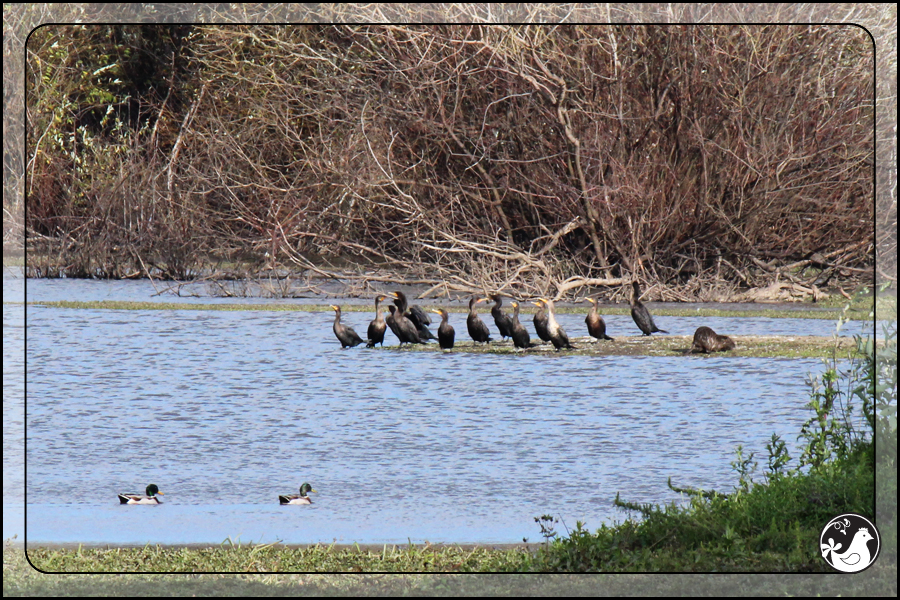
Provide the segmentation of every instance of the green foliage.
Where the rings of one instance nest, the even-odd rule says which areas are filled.
[[[879,436],[879,453],[891,474],[879,475],[879,497],[893,498],[890,508],[896,509],[896,472],[893,465],[896,454],[896,317],[884,324],[884,347],[877,346],[872,339],[858,336],[846,367],[838,361],[836,346],[824,361],[825,371],[821,378],[810,378],[810,401],[807,406],[814,414],[802,427],[799,437],[804,442],[798,466],[793,468],[784,442],[775,434],[767,445],[768,456],[763,482],[752,481],[758,463],[739,446],[732,466],[738,475],[738,484],[731,494],[669,487],[688,496],[689,504],[660,506],[615,500],[616,505],[642,514],[640,522],[631,520],[590,533],[580,523],[568,538],[557,539],[539,553],[535,569],[554,571],[618,571],[639,570],[704,571],[715,570],[828,571],[827,564],[819,558],[818,539],[822,526],[836,515],[848,512],[874,517],[876,491],[874,434]],[[885,513],[880,502],[881,530],[894,513]],[[838,332],[845,320],[838,320]]]
[[[751,453],[747,458],[743,458],[743,448],[740,444],[735,451],[736,458],[731,463],[732,469],[738,473],[740,486],[744,491],[748,490],[752,481],[751,476],[756,469],[758,464],[754,459],[755,453]]]
[[[767,473],[767,477],[770,479],[778,477],[783,474],[785,466],[789,463],[791,458],[786,448],[786,444],[781,439],[778,435],[773,433],[770,441],[766,446],[769,455]]]
[[[799,465],[817,467],[832,459],[842,460],[862,444],[873,441],[876,374],[876,346],[874,338],[854,336],[856,348],[849,361],[849,368],[841,371],[836,345],[829,357],[823,359],[825,370],[821,377],[812,376],[808,382],[812,390],[810,402],[806,405],[814,414],[801,428],[800,436],[805,442]],[[834,339],[847,321],[846,314],[852,304],[846,304],[837,323]],[[854,400],[861,401],[860,411],[855,411]],[[856,296],[865,296],[869,290],[861,289]],[[863,418],[863,423],[853,421]],[[875,316],[870,312],[869,319]],[[842,381],[846,386],[841,388]]]
[[[820,386],[818,378],[812,378],[809,383],[813,389],[813,395],[807,406],[816,414],[803,425],[800,436],[806,439],[806,445],[800,458],[801,465],[810,465],[817,468],[835,456],[842,457],[846,455],[848,448],[848,433],[846,423],[834,417],[835,402],[840,399],[840,391],[836,389],[838,374],[835,369],[828,368],[822,376],[824,389]]]
[[[564,572],[672,570],[677,571],[749,570],[827,570],[827,565],[818,558],[818,536],[823,524],[837,514],[849,511],[871,516],[874,511],[873,463],[862,453],[843,462],[829,462],[813,473],[775,476],[767,483],[736,489],[732,494],[694,493],[685,507],[672,504],[663,507],[616,502],[621,506],[643,512],[641,521],[628,520],[613,527],[604,526],[591,534],[579,523],[568,538],[557,540],[538,555],[535,569]]]
[[[559,519],[554,517],[555,516],[545,514],[539,517],[534,518],[535,522],[539,525],[542,537],[545,539],[545,543],[549,545],[550,541],[559,534],[555,531],[555,525],[559,523]]]

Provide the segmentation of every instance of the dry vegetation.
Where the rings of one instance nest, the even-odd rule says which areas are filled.
[[[35,276],[190,278],[194,276],[237,277],[290,270],[365,282],[395,278],[430,285],[433,293],[497,290],[513,295],[565,296],[601,285],[619,301],[621,284],[635,277],[660,284],[653,299],[717,299],[744,293],[746,298],[815,294],[825,285],[871,283],[874,249],[875,51],[867,32],[855,26],[525,26],[482,23],[488,21],[586,18],[575,5],[561,5],[547,13],[525,4],[521,14],[460,13],[471,25],[145,26],[53,26],[36,30],[29,39],[26,65],[28,212],[24,225],[30,249],[28,273]],[[876,243],[896,255],[896,232],[888,227]],[[880,265],[879,279],[895,281],[895,264]],[[649,12],[645,20],[680,20],[688,16]],[[338,272],[348,259],[368,271]],[[870,9],[858,9],[874,23],[886,17]]]

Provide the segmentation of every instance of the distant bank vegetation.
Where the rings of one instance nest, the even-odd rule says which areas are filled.
[[[854,26],[814,26],[202,25],[50,25],[34,30],[27,42],[26,79],[28,275],[47,277],[254,277],[266,272],[331,275],[349,261],[393,272],[406,281],[433,284],[435,292],[498,290],[511,295],[565,295],[585,286],[609,286],[626,299],[631,278],[665,285],[653,299],[712,300],[786,283],[806,294],[829,285],[871,284],[874,261],[874,45],[865,30]]]

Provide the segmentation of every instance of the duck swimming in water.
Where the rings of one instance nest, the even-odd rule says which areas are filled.
[[[279,501],[281,505],[305,505],[312,504],[311,500],[307,495],[308,492],[316,492],[309,483],[303,483],[299,489],[299,494],[289,495],[279,495]]]
[[[163,495],[155,484],[149,484],[146,488],[146,494],[144,495],[129,493],[123,493],[117,494],[121,504],[161,504],[161,501],[156,497],[159,495]]]

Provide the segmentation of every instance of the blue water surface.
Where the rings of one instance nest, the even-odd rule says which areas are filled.
[[[400,352],[389,349],[341,349],[331,330],[332,314],[282,311],[92,310],[29,306],[25,328],[22,305],[4,303],[4,538],[21,533],[26,501],[28,542],[139,543],[217,543],[222,541],[306,543],[509,542],[542,540],[534,516],[553,514],[571,528],[578,519],[592,528],[630,516],[613,505],[614,496],[640,503],[684,501],[665,484],[730,491],[738,479],[730,466],[738,444],[764,461],[772,433],[780,435],[794,457],[800,453],[796,435],[809,415],[806,375],[823,371],[819,360],[712,357],[612,357]],[[824,320],[741,318],[659,317],[658,325],[684,336],[703,323],[730,334],[831,335],[835,323]],[[77,282],[69,300],[146,299],[127,295],[131,282]],[[140,492],[152,481],[165,493],[161,506],[120,506],[117,492]],[[278,506],[277,494],[292,493],[306,480],[316,489],[311,506]],[[610,335],[635,335],[630,316],[606,316]],[[36,282],[35,295],[65,296],[65,281]],[[563,314],[558,319],[574,336],[582,334],[584,314]],[[372,313],[344,313],[344,321],[363,333]],[[22,278],[4,277],[4,299],[20,294]],[[464,314],[451,314],[459,339],[465,339]],[[846,335],[863,326],[851,322],[841,333]]]

